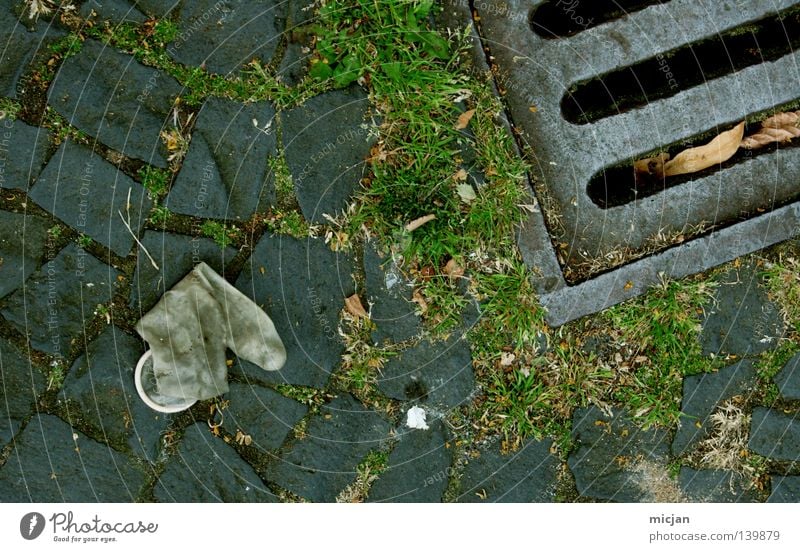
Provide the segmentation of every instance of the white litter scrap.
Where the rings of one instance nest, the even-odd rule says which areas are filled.
[[[430,429],[426,422],[426,414],[425,410],[417,406],[414,406],[408,410],[406,424],[408,428],[427,430]]]

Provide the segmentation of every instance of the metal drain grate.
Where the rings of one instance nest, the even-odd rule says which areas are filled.
[[[638,295],[660,279],[659,273],[680,278],[800,234],[800,148],[794,143],[749,154],[741,152],[721,166],[649,187],[633,181],[632,162],[660,151],[674,152],[706,141],[743,120],[752,123],[781,110],[797,109],[800,102],[800,66],[796,49],[800,43],[800,3],[796,0],[686,0],[639,1],[553,0],[549,1],[485,0],[471,4],[480,28],[481,40],[521,141],[533,151],[536,194],[543,213],[533,213],[519,238],[525,257],[537,274],[536,283],[551,324],[556,326]],[[447,13],[469,17],[463,6],[451,5]]]

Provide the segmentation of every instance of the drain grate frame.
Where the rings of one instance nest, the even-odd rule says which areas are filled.
[[[557,213],[558,219],[531,212],[517,239],[551,326],[557,326],[640,295],[664,277],[679,278],[698,273],[733,259],[800,235],[800,147],[782,148],[737,162],[625,205],[603,208],[593,202],[587,190],[590,180],[607,167],[640,157],[661,147],[690,142],[703,132],[726,130],[742,119],[783,106],[796,105],[800,95],[798,51],[715,78],[636,108],[580,124],[565,120],[560,105],[571,86],[659,56],[740,28],[800,6],[800,2],[773,0],[673,0],[652,4],[633,13],[564,37],[554,38],[532,32],[530,18],[546,1],[509,0],[499,3],[445,3],[444,24],[463,26],[476,14],[481,34],[475,33],[474,60],[488,70],[487,57],[521,144],[534,154],[532,176],[536,182],[536,197]],[[666,243],[656,252],[648,255],[645,247],[654,236],[679,234],[706,225],[710,230],[677,243]],[[622,249],[634,252],[621,264],[605,267],[599,260]],[[686,106],[692,106],[691,114],[676,117]],[[680,32],[667,28],[666,21],[680,26]],[[589,264],[602,267],[597,271],[585,271]]]

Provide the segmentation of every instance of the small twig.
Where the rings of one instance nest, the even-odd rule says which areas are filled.
[[[429,214],[414,220],[405,225],[405,229],[407,232],[411,232],[417,229],[427,223],[437,218],[434,214]]]
[[[135,241],[150,261],[152,265],[156,270],[161,270],[157,264],[152,257],[146,248],[137,237],[133,231],[129,223],[130,217],[130,201],[131,189],[129,189],[126,204],[126,212],[128,216],[127,220],[123,217],[122,213],[118,209],[118,213],[123,223]]]

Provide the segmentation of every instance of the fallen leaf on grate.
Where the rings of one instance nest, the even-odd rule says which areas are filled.
[[[634,164],[634,169],[638,178],[646,175],[661,180],[664,176],[664,165],[670,160],[670,155],[665,152],[653,157],[648,158],[637,161]]]
[[[637,181],[642,180],[661,180],[665,177],[694,173],[724,162],[731,158],[739,148],[744,134],[745,123],[743,122],[730,130],[722,133],[707,144],[684,150],[671,159],[669,153],[664,153],[634,162],[634,170]]]
[[[759,149],[773,143],[781,143],[789,141],[796,137],[800,136],[800,111],[795,112],[787,112],[777,114],[763,121],[762,126],[756,133],[743,139],[741,147],[748,150],[752,150]]]
[[[664,164],[664,176],[673,176],[697,172],[722,163],[731,158],[739,148],[744,134],[745,123],[743,122],[730,130],[722,133],[705,145],[682,151],[671,160]]]

